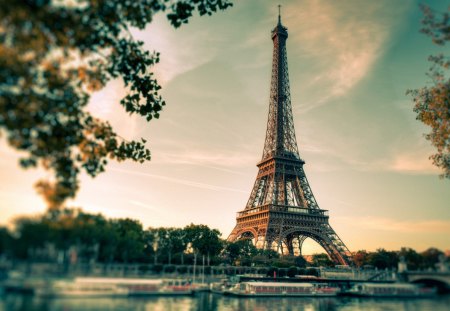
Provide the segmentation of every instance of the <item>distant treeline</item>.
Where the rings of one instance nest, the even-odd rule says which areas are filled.
[[[100,214],[90,214],[78,209],[63,209],[65,210],[49,211],[42,215],[33,217],[25,216],[14,220],[12,231],[5,227],[0,227],[0,260],[25,260],[33,262],[86,263],[98,262],[103,263],[137,263],[179,265],[186,265],[204,263],[208,265],[229,265],[286,268],[295,267],[300,268],[325,266],[330,268],[334,265],[325,253],[312,255],[308,263],[302,256],[283,256],[272,250],[258,250],[249,239],[231,243],[222,239],[220,232],[205,225],[189,225],[183,228],[144,228],[139,221],[127,218],[117,219],[109,219]],[[427,269],[435,269],[438,262],[444,258],[444,253],[436,248],[430,248],[421,254],[410,248],[403,248],[399,251],[387,251],[381,248],[374,252],[358,251],[353,254],[356,267],[396,268],[400,259],[404,260],[410,270]]]

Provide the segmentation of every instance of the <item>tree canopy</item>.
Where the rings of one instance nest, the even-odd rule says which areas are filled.
[[[144,229],[139,221],[127,218],[109,219],[100,214],[91,214],[79,209],[66,208],[57,210],[50,210],[43,214],[34,216],[24,216],[16,219],[13,228],[0,227],[0,260],[56,263],[67,265],[71,264],[102,263],[106,264],[121,263],[152,265],[153,272],[160,272],[164,265],[192,265],[204,256],[206,265],[230,265],[244,267],[275,268],[278,274],[285,268],[287,274],[309,274],[305,269],[311,266],[318,267],[330,267],[335,266],[326,253],[312,255],[309,263],[302,256],[282,255],[273,250],[257,249],[250,239],[229,242],[222,240],[220,232],[205,225],[190,224],[182,228],[164,227]],[[355,263],[358,268],[396,269],[399,260],[404,260],[410,270],[438,269],[438,263],[450,259],[440,249],[431,248],[419,253],[410,248],[402,248],[398,251],[388,251],[382,248],[372,252],[362,250],[354,253]],[[269,276],[274,272],[267,270]]]
[[[442,169],[442,177],[450,178],[450,77],[449,73],[450,63],[450,55],[438,54],[440,55],[431,55],[428,59],[431,63],[428,75],[431,79],[431,86],[426,86],[422,88],[408,91],[413,97],[415,103],[414,110],[417,114],[417,119],[421,121],[426,125],[431,127],[431,132],[425,136],[437,150],[437,153],[431,156],[434,165]],[[422,5],[421,8],[424,14],[421,31],[430,37],[435,44],[441,46],[445,46],[450,39],[450,5],[447,12],[438,13],[426,5]]]
[[[228,0],[76,0],[72,1],[54,0],[0,0],[0,134],[5,135],[10,146],[25,153],[19,163],[25,168],[40,166],[52,172],[53,180],[41,180],[36,185],[37,191],[44,196],[50,208],[58,208],[69,198],[74,197],[79,187],[78,176],[81,170],[94,177],[105,170],[108,159],[122,161],[127,159],[142,162],[150,160],[150,151],[146,148],[144,139],[137,141],[126,141],[119,136],[107,121],[96,118],[85,109],[92,93],[101,89],[112,79],[122,79],[127,91],[120,103],[128,114],[137,114],[149,121],[154,118],[158,118],[165,103],[159,92],[161,88],[150,69],[159,61],[159,53],[143,50],[143,42],[135,40],[130,31],[131,27],[143,29],[157,13],[164,12],[172,25],[178,27],[187,22],[196,10],[201,15],[209,15],[232,5]]]

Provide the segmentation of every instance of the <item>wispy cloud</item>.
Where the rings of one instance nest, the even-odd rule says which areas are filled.
[[[423,153],[418,154],[416,153],[411,153],[407,154],[399,154],[394,157],[392,161],[388,167],[389,170],[400,172],[415,174],[437,174],[440,172],[438,168],[432,164],[432,161],[428,158],[427,154]]]
[[[118,134],[128,140],[132,140],[137,138],[138,130],[137,126],[138,122],[141,117],[137,115],[129,115],[120,104],[120,100],[126,95],[126,91],[122,82],[122,81],[116,79],[108,83],[106,87],[98,92],[93,93],[88,104],[87,109],[94,116],[103,120],[107,120]]]
[[[298,31],[292,39],[297,47],[293,52],[315,64],[316,77],[309,77],[309,85],[304,86],[311,91],[321,89],[314,96],[315,100],[301,109],[308,110],[326,103],[330,98],[344,95],[356,85],[362,79],[369,74],[376,61],[383,52],[390,35],[393,31],[401,12],[410,5],[412,1],[407,1],[393,6],[388,15],[384,14],[384,3],[349,0],[336,2],[323,0],[307,0],[302,2],[301,6],[294,2],[288,4],[283,17],[288,25]]]
[[[158,212],[159,210],[159,209],[155,207],[145,203],[139,201],[133,200],[129,200],[129,203],[136,206],[142,207],[153,212]]]
[[[219,39],[211,34],[208,29],[195,29],[195,35],[191,34],[192,30],[185,27],[178,29],[171,27],[164,14],[156,15],[150,26],[143,31],[140,31],[136,29],[132,30],[133,35],[145,42],[145,46],[148,50],[160,52],[161,54],[160,62],[154,67],[154,71],[158,80],[163,86],[172,79],[181,74],[208,62],[214,57],[217,50],[217,45],[213,43]]]
[[[175,164],[182,164],[195,165],[213,168],[219,168],[225,171],[233,171],[225,168],[241,167],[254,164],[255,155],[238,152],[218,152],[203,150],[187,150],[174,153],[158,153],[158,163]]]
[[[450,220],[402,220],[387,218],[366,216],[368,217],[359,217],[353,216],[351,217],[336,217],[337,220],[352,227],[357,227],[371,230],[382,231],[390,231],[402,233],[445,233],[450,234]]]
[[[432,174],[436,175],[440,172],[438,168],[434,166],[429,158],[434,151],[431,146],[427,144],[426,140],[420,137],[416,140],[410,138],[404,141],[406,142],[397,141],[393,146],[391,150],[387,152],[383,158],[371,160],[369,163],[358,163],[362,171],[365,166],[365,170],[372,171],[387,171],[415,175],[423,175]]]
[[[393,172],[414,175],[436,175],[440,173],[439,169],[435,167],[429,158],[435,151],[423,137],[416,133],[409,131],[405,131],[407,136],[401,135],[397,138],[390,141],[386,139],[382,156],[376,156],[373,151],[368,152],[363,146],[356,141],[340,139],[332,139],[322,142],[305,137],[307,142],[300,145],[301,152],[305,151],[318,157],[323,161],[320,167],[315,167],[315,170],[323,171],[338,170],[348,167],[361,172]]]
[[[114,168],[110,168],[109,170],[121,173],[152,178],[166,181],[192,187],[208,190],[219,191],[226,191],[243,193],[247,193],[249,191],[245,191],[238,189],[232,188],[213,185],[205,183],[198,182],[190,180],[175,178],[159,175],[139,172],[128,170]]]
[[[144,222],[144,226],[166,226],[170,225],[170,221],[168,221],[167,217],[167,213],[161,212],[161,209],[143,202],[135,200],[129,200],[128,202],[132,205],[142,208],[143,208],[148,212],[146,213],[151,212],[152,217],[149,219],[146,218]],[[141,217],[143,216],[139,217],[137,218],[143,218]]]

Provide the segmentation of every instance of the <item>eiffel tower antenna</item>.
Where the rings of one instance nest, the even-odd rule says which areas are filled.
[[[281,24],[281,6],[279,5],[278,23],[272,31],[271,36],[273,43],[273,56],[269,108],[266,135],[261,161],[257,165],[259,170],[251,193],[245,209],[237,213],[236,220],[237,224],[227,239],[231,242],[241,239],[253,239],[257,248],[272,249],[284,254],[301,255],[302,251],[302,245],[305,239],[311,238],[324,248],[328,255],[336,264],[347,265],[353,264],[350,251],[329,224],[328,211],[320,209],[315,199],[303,168],[305,162],[301,159],[298,149],[295,133],[291,102],[286,45],[288,35],[287,28]]]
[[[279,12],[278,17],[278,23],[281,24],[281,6],[279,3],[278,8],[278,14]]]

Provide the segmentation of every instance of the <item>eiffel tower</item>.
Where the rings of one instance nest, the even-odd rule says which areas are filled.
[[[279,13],[278,23],[272,31],[273,49],[273,57],[269,111],[266,135],[262,159],[257,165],[259,169],[250,197],[244,210],[237,213],[237,223],[227,240],[231,242],[241,239],[249,238],[254,240],[256,247],[275,250],[283,254],[301,255],[302,245],[306,238],[311,238],[324,248],[331,260],[340,265],[350,265],[352,261],[350,252],[343,242],[329,224],[328,211],[320,209],[312,192],[303,168],[304,162],[300,157],[295,134],[291,103],[287,61],[286,42],[288,37],[287,28],[282,25]]]

